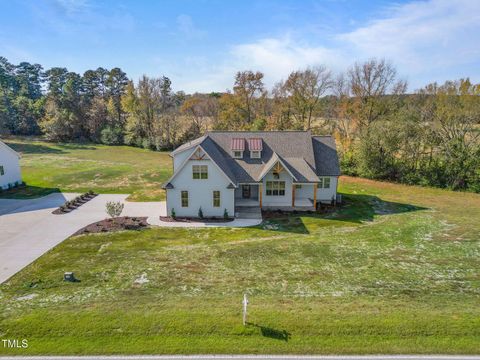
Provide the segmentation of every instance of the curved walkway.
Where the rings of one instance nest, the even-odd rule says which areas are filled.
[[[53,215],[52,211],[66,201],[72,199],[79,194],[67,193],[54,193],[41,198],[26,200],[0,199],[0,283],[4,282],[16,273],[83,227],[106,218],[105,206],[108,201],[122,201],[125,205],[122,216],[148,217],[147,222],[153,226],[174,227],[241,227],[258,225],[263,220],[259,219],[239,219],[226,223],[182,223],[162,222],[159,217],[166,215],[166,202],[126,202],[127,194],[103,194],[99,195],[70,213],[61,215]]]

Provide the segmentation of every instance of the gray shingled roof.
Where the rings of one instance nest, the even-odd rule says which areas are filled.
[[[340,176],[340,170],[338,156],[336,148],[335,139],[331,136],[313,136],[312,139],[313,144],[313,148],[315,155],[315,162],[316,172],[318,175],[331,176]]]
[[[235,184],[242,183],[252,183],[260,181],[266,166],[278,156],[292,174],[297,178],[297,182],[318,182],[318,176],[339,176],[340,172],[334,138],[330,136],[312,136],[310,131],[267,131],[263,132],[221,131],[212,131],[201,137],[183,145],[173,151],[172,155],[184,150],[200,145],[214,161]],[[260,159],[253,159],[249,157],[248,141],[247,141],[243,159],[234,159],[231,155],[231,138],[260,138],[264,141]]]
[[[175,155],[175,154],[192,147],[199,145],[207,136],[208,135],[204,135],[204,136],[198,138],[184,144],[183,144],[174,150],[171,154],[171,155]]]

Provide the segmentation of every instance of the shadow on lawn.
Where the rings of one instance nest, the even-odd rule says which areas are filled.
[[[27,185],[23,187],[14,188],[9,190],[4,190],[0,192],[0,199],[33,199],[42,197],[48,195],[52,193],[56,193],[60,192],[60,188],[54,188],[31,186]]]
[[[395,214],[406,213],[415,211],[428,210],[427,208],[409,204],[395,202],[385,201],[376,196],[370,195],[348,194],[342,194],[343,202],[336,211],[331,214],[327,214],[326,218],[331,220],[344,221],[356,223],[361,223],[373,221],[375,216],[379,216]]]
[[[57,154],[66,153],[62,150],[50,147],[45,145],[29,143],[10,143],[6,142],[8,146],[9,146],[16,151],[20,153],[27,154]]]
[[[329,223],[318,224],[321,226],[330,226],[336,224],[331,222],[343,222],[353,224],[360,224],[373,221],[375,217],[416,211],[427,210],[428,208],[408,204],[385,201],[376,196],[370,195],[348,194],[342,194],[343,199],[343,203],[335,208],[327,208],[323,210],[326,212],[306,213],[284,213],[269,219],[262,225],[262,229],[300,234],[309,234],[310,232],[303,219],[310,218],[329,221]],[[314,226],[317,224],[311,224],[308,226]]]
[[[250,326],[254,327],[259,328],[262,335],[262,336],[271,338],[288,342],[291,337],[291,333],[290,333],[285,330],[278,330],[273,328],[260,325],[253,323],[247,322],[247,325]]]
[[[96,147],[83,144],[69,143],[61,143],[63,144],[52,143],[52,146],[45,145],[32,143],[12,143],[6,142],[11,148],[20,153],[27,154],[64,154],[71,150],[96,150]]]

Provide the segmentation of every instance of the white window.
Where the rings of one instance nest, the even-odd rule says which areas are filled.
[[[266,184],[266,195],[269,196],[284,196],[285,194],[285,181],[267,181]]]
[[[321,188],[329,189],[330,187],[330,177],[320,177],[319,180],[318,187]]]
[[[206,165],[193,165],[192,168],[192,175],[193,179],[208,179],[208,166]]]
[[[220,207],[220,191],[213,191],[213,206],[216,207]]]
[[[181,203],[182,207],[188,207],[189,203],[189,196],[188,191],[181,191]]]
[[[250,151],[250,157],[253,159],[259,159],[261,156],[261,152],[259,151]]]
[[[301,189],[302,187],[302,185],[300,184],[296,184],[295,187],[297,189]]]
[[[5,166],[0,166],[0,176],[3,176],[5,174],[4,167]]]
[[[243,151],[238,150],[234,150],[233,153],[233,157],[239,159],[239,158],[243,158]]]

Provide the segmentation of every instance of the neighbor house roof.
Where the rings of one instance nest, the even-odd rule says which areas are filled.
[[[330,136],[312,136],[311,131],[256,131],[252,132],[234,131],[212,131],[201,137],[183,145],[173,151],[173,155],[199,145],[221,169],[235,184],[242,183],[254,183],[260,181],[276,162],[280,162],[292,176],[295,182],[317,182],[319,176],[339,176],[340,172],[334,138]],[[245,151],[242,159],[232,158],[232,150],[236,150],[242,146]],[[261,149],[261,157],[257,159],[250,158],[248,151]]]
[[[19,158],[21,157],[19,153],[18,153],[10,147],[4,143],[4,142],[0,140],[0,148],[3,148],[11,152],[17,156]]]

